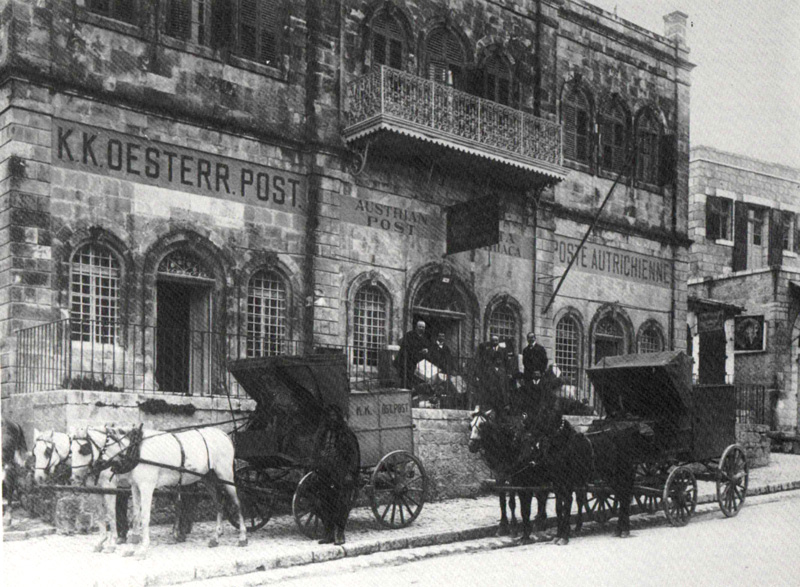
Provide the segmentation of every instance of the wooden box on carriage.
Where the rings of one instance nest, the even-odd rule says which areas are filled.
[[[349,425],[358,438],[361,454],[361,467],[374,467],[384,455],[396,450],[405,450],[411,452],[413,448],[413,429],[410,390],[394,389],[386,389],[369,392],[354,392],[350,393],[349,418]]]

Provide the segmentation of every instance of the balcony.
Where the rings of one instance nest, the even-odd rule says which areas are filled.
[[[548,182],[559,181],[567,175],[562,165],[561,128],[558,124],[415,75],[383,66],[353,81],[347,89],[349,108],[346,114],[346,127],[343,134],[349,144],[383,131],[412,138],[416,149],[422,141],[536,174]]]

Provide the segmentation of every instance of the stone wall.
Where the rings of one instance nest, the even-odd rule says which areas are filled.
[[[736,423],[736,442],[744,447],[750,468],[760,467],[769,465],[771,442],[767,434],[769,430],[769,426],[756,424],[741,424]]]

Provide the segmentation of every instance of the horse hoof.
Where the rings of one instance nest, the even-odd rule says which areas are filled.
[[[629,538],[630,536],[630,531],[626,530],[619,532],[618,535],[621,538]]]
[[[133,534],[128,539],[128,543],[131,544],[138,544],[141,542],[141,538],[139,535]]]
[[[536,543],[536,538],[532,536],[522,536],[519,540],[519,544],[524,545]]]
[[[248,544],[248,540],[246,539],[240,539],[237,544],[240,547],[246,547]]]
[[[218,546],[219,544],[218,540],[216,538],[209,540],[208,547],[210,548],[214,548]]]
[[[98,553],[103,552],[104,548],[104,542],[102,542],[94,546],[93,551],[93,552]]]
[[[498,528],[496,534],[497,538],[498,537],[508,536],[510,533],[509,527],[507,525],[503,525],[501,524]]]
[[[125,537],[121,537],[121,536],[116,538],[116,544],[119,545],[126,544],[127,542],[127,538]]]

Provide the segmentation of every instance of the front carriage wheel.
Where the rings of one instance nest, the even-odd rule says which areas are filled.
[[[234,481],[247,531],[252,532],[264,527],[271,518],[274,510],[275,496],[271,489],[271,479],[266,472],[250,465],[245,465],[236,469],[234,473]],[[228,519],[233,526],[238,529],[239,525],[235,510],[231,505],[226,511]]]
[[[318,540],[323,537],[324,528],[320,513],[320,505],[318,496],[319,490],[318,486],[320,482],[317,474],[311,471],[301,479],[295,491],[292,502],[292,510],[295,521],[302,534],[311,539]]]
[[[749,481],[749,468],[746,455],[741,445],[734,444],[726,448],[721,458],[716,477],[716,493],[719,506],[726,517],[732,517],[737,515],[745,500]]]
[[[427,494],[428,484],[426,473],[420,460],[406,451],[400,450],[386,454],[379,462],[373,471],[367,491],[374,516],[381,525],[390,528],[402,528],[411,524],[418,516],[423,506]]]
[[[665,485],[662,496],[662,503],[667,518],[672,526],[685,526],[695,511],[697,500],[697,482],[693,473],[686,466],[679,466],[670,472]]]
[[[617,513],[617,503],[614,495],[607,490],[599,488],[590,489],[590,495],[587,499],[587,506],[591,516],[591,520],[599,524],[601,527],[606,525],[609,520]]]

